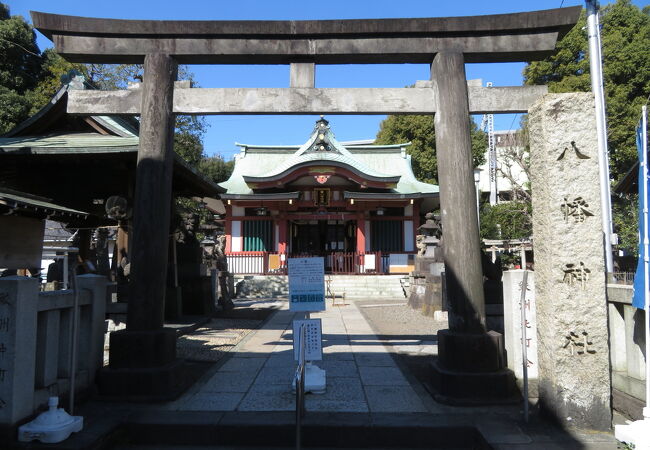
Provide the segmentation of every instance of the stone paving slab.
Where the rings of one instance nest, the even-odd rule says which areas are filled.
[[[265,385],[253,385],[242,401],[238,406],[237,411],[295,411],[295,395],[292,391],[288,383],[283,385],[279,384]]]
[[[229,392],[235,392],[244,393],[248,391],[256,377],[257,373],[256,371],[235,371],[231,372],[219,371],[207,381],[202,390],[202,392],[208,393]]]
[[[363,354],[355,353],[354,355],[357,366],[389,367],[394,367],[395,363],[391,356],[385,353]]]
[[[359,370],[362,382],[366,386],[410,386],[408,382],[400,370],[396,367],[360,366]]]
[[[409,386],[366,386],[364,387],[370,410],[373,412],[426,412],[424,405],[413,389]]]
[[[266,361],[266,358],[258,357],[254,357],[249,358],[245,357],[239,357],[235,356],[230,359],[224,363],[224,365],[219,368],[219,372],[256,372],[263,366]]]
[[[242,399],[245,394],[244,393],[224,392],[215,393],[205,392],[199,392],[192,397],[179,409],[186,411],[230,411],[235,409]]]
[[[279,365],[275,366],[264,366],[258,374],[254,384],[275,384],[288,385],[291,381],[295,372],[295,368],[292,366]]]
[[[332,360],[325,356],[323,361],[316,362],[316,365],[320,368],[326,370],[326,374],[327,378],[352,377],[359,377],[359,370],[356,364],[353,360]]]
[[[319,367],[326,370],[327,388],[325,394],[307,394],[305,408],[309,411],[333,412],[357,412],[390,411],[413,412],[426,411],[418,396],[396,365],[384,344],[373,332],[371,327],[353,302],[344,307],[333,308],[317,313],[311,313],[311,318],[320,318],[323,329],[323,360],[314,362]],[[177,404],[179,410],[224,411],[295,411],[295,395],[292,391],[291,382],[295,373],[296,363],[293,357],[292,318],[303,316],[286,311],[286,303],[266,324],[238,346],[233,357],[222,365],[216,373],[188,398]]]

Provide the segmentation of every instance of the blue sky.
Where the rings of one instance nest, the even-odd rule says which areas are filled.
[[[209,0],[159,1],[113,0],[106,2],[82,2],[78,0],[3,0],[10,5],[12,15],[23,15],[30,23],[29,10],[80,16],[129,19],[175,20],[296,20],[459,16],[509,13],[580,5],[584,7],[584,0],[538,0],[534,2],[518,0],[480,1],[391,0],[355,1],[329,0],[318,3],[302,0]],[[209,127],[204,140],[206,154],[220,154],[229,160],[238,150],[234,142],[252,144],[302,144],[309,136],[317,116],[208,116]],[[316,87],[401,87],[429,78],[428,65],[382,65],[316,66]],[[289,87],[289,66],[198,66],[189,66],[201,87]],[[374,138],[384,116],[327,116],[335,135],[341,141]],[[506,63],[502,64],[466,64],[467,79],[481,78],[484,82],[491,81],[496,86],[513,86],[522,84],[523,63]],[[496,115],[495,128],[500,130],[518,127],[519,117],[514,115]],[[41,49],[51,47],[52,43],[38,32],[38,44]],[[647,1],[633,0],[634,5],[643,6]]]

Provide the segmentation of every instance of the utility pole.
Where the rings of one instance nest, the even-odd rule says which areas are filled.
[[[485,114],[483,117],[481,127],[487,131],[488,137],[488,171],[490,187],[490,195],[489,197],[490,205],[496,205],[498,201],[497,172],[497,162],[496,145],[494,133],[494,114]],[[492,87],[493,83],[491,82],[487,82],[485,87]]]
[[[613,273],[612,232],[611,201],[606,122],[605,110],[604,85],[602,71],[602,62],[599,19],[598,14],[598,0],[586,0],[588,41],[589,45],[590,67],[592,91],[595,98],[595,106],[597,133],[599,170],[600,182],[601,212],[604,241],[606,272]]]

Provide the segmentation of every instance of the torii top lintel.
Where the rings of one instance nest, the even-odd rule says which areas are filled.
[[[163,21],[90,18],[31,12],[34,26],[54,42],[57,51],[72,62],[121,63],[142,63],[145,55],[151,53],[164,53],[172,55],[181,63],[192,64],[287,64],[293,62],[311,62],[319,64],[378,63],[430,63],[436,53],[444,51],[462,52],[467,63],[529,61],[546,57],[554,51],[556,42],[574,26],[578,19],[581,6],[520,13],[462,17],[338,20],[282,21]]]

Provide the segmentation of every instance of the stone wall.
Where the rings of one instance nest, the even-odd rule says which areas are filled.
[[[645,386],[646,381],[645,363],[645,334],[644,330],[645,318],[645,311],[632,306],[633,285],[626,285],[611,284],[607,286],[609,314],[610,346],[612,378],[612,401],[614,409],[636,420],[643,420],[642,410],[646,403]]]
[[[12,439],[12,427],[31,416],[46,404],[49,396],[67,396],[70,390],[71,368],[71,337],[69,331],[73,316],[74,295],[72,290],[63,290],[40,293],[38,279],[23,277],[7,277],[0,279],[0,377],[0,445],[2,449],[3,439]],[[77,276],[78,286],[78,307],[79,321],[77,333],[77,349],[75,390],[80,393],[92,386],[96,372],[103,366],[103,348],[107,282],[105,277],[96,275]]]
[[[610,389],[606,292],[603,251],[596,128],[593,97],[591,93],[547,94],[531,107],[529,119],[531,158],[531,178],[533,198],[533,234],[535,249],[535,278],[539,347],[539,403],[562,424],[595,429],[611,428]]]

